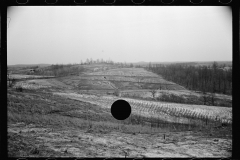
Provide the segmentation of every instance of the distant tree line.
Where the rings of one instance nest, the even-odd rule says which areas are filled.
[[[210,66],[195,66],[179,64],[172,64],[168,65],[158,64],[151,65],[153,64],[149,63],[149,66],[145,68],[153,72],[162,76],[167,80],[172,81],[183,86],[188,89],[198,91],[200,91],[205,94],[206,92],[215,93],[229,94],[230,96],[232,93],[232,68],[230,67],[225,67],[225,65],[220,66],[215,62]]]
[[[91,58],[87,58],[85,62],[82,61],[82,59],[80,63],[81,65],[94,64],[113,64],[115,63],[111,60],[106,60],[100,59],[94,60]]]
[[[80,64],[83,65],[98,64],[108,64],[117,65],[119,67],[131,67],[129,68],[134,67],[142,67],[139,65],[134,66],[133,63],[129,63],[123,62],[125,63],[119,62],[115,62],[109,59],[109,60],[98,59],[94,60],[91,58],[87,58],[85,62],[81,60]]]
[[[84,68],[80,66],[78,66],[75,64],[65,64],[67,65],[59,64],[55,64],[57,65],[52,65],[43,69],[44,70],[38,69],[36,69],[34,73],[34,74],[39,75],[54,76],[58,77],[61,76],[65,76],[78,74],[84,71]]]

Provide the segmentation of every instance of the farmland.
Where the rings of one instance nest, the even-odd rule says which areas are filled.
[[[21,156],[44,157],[146,157],[227,157],[231,156],[231,150],[232,108],[229,104],[231,103],[232,97],[228,95],[220,94],[215,94],[216,104],[220,104],[223,106],[211,106],[203,105],[200,100],[202,96],[201,93],[189,90],[182,86],[173,82],[166,80],[161,76],[141,68],[124,68],[114,65],[87,65],[77,66],[73,67],[83,67],[83,71],[72,75],[55,77],[53,76],[44,77],[39,75],[25,75],[14,73],[16,78],[20,79],[12,88],[8,88],[8,113],[9,155],[15,157]],[[123,121],[119,121],[113,118],[110,111],[111,104],[118,99],[123,99],[129,102],[132,108],[132,112],[129,118]],[[167,102],[160,99],[163,95],[174,95],[187,101],[190,96],[199,98],[199,102],[192,102],[191,104]],[[24,90],[18,91],[14,88],[20,88]],[[20,146],[30,146],[32,147],[26,148]],[[155,89],[154,96],[151,92]]]
[[[206,119],[214,121],[219,121],[222,123],[226,123],[231,124],[232,119],[230,118],[232,117],[231,110],[230,108],[221,108],[212,106],[211,108],[209,107],[197,105],[185,105],[170,103],[161,104],[161,103],[145,101],[138,100],[134,100],[129,98],[121,98],[129,102],[132,107],[133,111],[132,115],[133,114],[141,114],[141,116],[148,117],[155,117],[156,119],[160,119],[171,122],[180,123],[192,123],[188,121],[183,122],[185,121],[181,120],[182,119],[187,119],[187,117],[193,117],[191,118],[206,120]],[[89,95],[69,93],[53,93],[55,94],[70,98],[77,100],[83,101],[99,105],[100,106],[110,108],[112,103],[118,99],[117,97],[106,96],[102,97],[98,97],[93,95]],[[176,119],[177,116],[179,119]]]
[[[94,89],[97,87],[99,87],[103,89],[118,89],[122,90],[131,89],[155,89],[160,87],[164,89],[174,90],[178,90],[185,89],[185,88],[174,83],[165,80],[161,77],[157,75],[150,72],[148,72],[141,68],[122,68],[118,69],[109,69],[108,71],[94,72],[87,73],[79,75],[80,76],[65,77],[60,80],[61,81],[67,84],[81,87],[85,85],[83,83],[87,83],[89,84],[84,87],[87,89]],[[92,83],[93,87],[90,87]]]

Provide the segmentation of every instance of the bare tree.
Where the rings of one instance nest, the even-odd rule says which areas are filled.
[[[155,99],[155,95],[157,91],[153,89],[154,90],[150,90],[150,92],[152,95],[153,99]]]
[[[207,96],[204,88],[202,92],[203,102],[205,106],[207,101]]]
[[[162,90],[162,86],[160,82],[160,85],[159,90]]]
[[[8,67],[7,70],[7,76],[8,86],[11,87],[15,84],[16,80],[17,79],[15,79],[10,76],[10,71]]]
[[[122,95],[121,94],[119,90],[117,89],[116,89],[113,94],[118,97]]]
[[[141,80],[140,76],[137,80],[138,80],[138,85],[141,89],[142,88],[140,84]]]
[[[89,64],[90,62],[88,58],[86,60],[86,64]]]
[[[211,94],[211,102],[213,106],[215,105],[214,100],[215,102],[215,91],[216,91],[214,86]]]
[[[211,93],[211,101],[213,107],[215,105],[214,101],[215,103],[215,93],[213,93],[215,92]]]

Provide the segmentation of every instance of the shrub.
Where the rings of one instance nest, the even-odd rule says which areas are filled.
[[[8,78],[8,85],[9,87],[13,87],[15,85],[16,81],[16,79],[10,78]]]
[[[113,94],[116,96],[120,96],[120,94],[119,90],[115,90]]]
[[[20,86],[18,87],[16,87],[16,91],[21,92],[23,92],[23,88]]]
[[[192,104],[191,100],[190,99],[186,99],[182,96],[178,96],[173,94],[168,95],[166,94],[162,94],[161,96],[157,98],[157,100],[169,102],[182,103]]]

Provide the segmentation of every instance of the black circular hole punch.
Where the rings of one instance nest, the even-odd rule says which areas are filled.
[[[131,112],[131,107],[129,103],[126,101],[121,99],[116,101],[112,104],[111,109],[111,113],[114,118],[118,120],[124,120],[128,118],[130,116]]]
[[[145,2],[145,0],[133,0],[131,1],[135,4],[141,4]]]
[[[203,0],[191,0],[189,1],[193,4],[199,4],[203,2]]]
[[[15,1],[19,4],[24,4],[28,3],[29,0],[17,0]]]
[[[57,2],[57,0],[46,0],[44,1],[48,4],[56,4]]]
[[[74,3],[79,4],[83,4],[87,2],[86,0],[74,0]]]
[[[115,0],[104,0],[102,1],[106,4],[113,4],[117,1]]]
[[[162,3],[166,4],[170,4],[174,2],[174,0],[161,0]]]
[[[220,3],[224,4],[228,4],[232,2],[232,0],[219,0]]]

